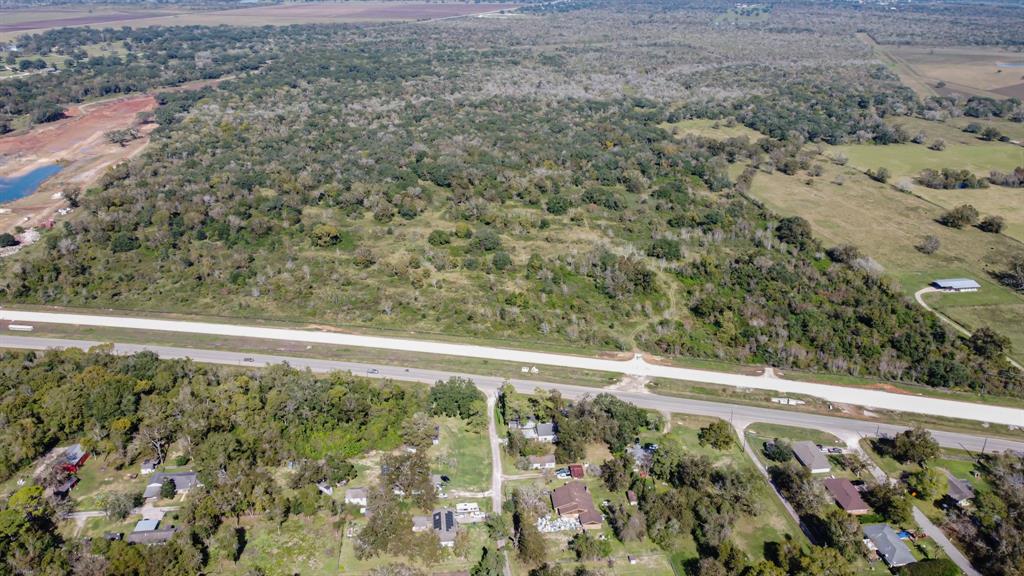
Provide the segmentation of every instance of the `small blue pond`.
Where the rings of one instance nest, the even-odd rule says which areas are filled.
[[[60,165],[54,164],[38,168],[28,173],[18,177],[10,178],[0,177],[0,203],[10,202],[29,195],[36,191],[41,184],[47,179],[57,173],[62,169]]]

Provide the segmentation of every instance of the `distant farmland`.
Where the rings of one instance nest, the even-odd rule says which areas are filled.
[[[513,9],[519,5],[508,3],[470,3],[376,2],[355,2],[288,4],[213,11],[199,11],[183,9],[85,9],[45,9],[41,10],[23,9],[0,11],[4,24],[0,24],[0,40],[10,40],[20,35],[68,26],[120,27],[125,26],[227,25],[250,26],[316,23],[351,23],[425,20],[463,16]]]

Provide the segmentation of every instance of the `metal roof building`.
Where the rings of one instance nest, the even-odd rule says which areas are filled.
[[[931,285],[943,291],[962,292],[978,291],[981,287],[979,283],[972,279],[964,278],[954,278],[952,279],[942,279],[933,281]]]
[[[793,444],[792,447],[796,459],[813,473],[825,473],[831,471],[831,465],[828,459],[822,452],[817,445],[809,441],[801,441]]]
[[[897,567],[916,562],[916,559],[906,545],[899,537],[895,530],[886,524],[870,524],[863,527],[864,534],[887,564],[891,567]]]

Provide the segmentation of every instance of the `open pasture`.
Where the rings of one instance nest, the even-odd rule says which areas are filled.
[[[467,16],[517,8],[516,4],[445,2],[440,3],[355,1],[347,2],[284,4],[222,10],[193,10],[185,8],[165,9],[100,8],[84,9],[37,10],[23,9],[2,11],[3,17],[0,26],[0,41],[9,41],[22,34],[42,32],[49,29],[72,26],[117,27],[123,26],[140,27],[150,26],[221,25],[246,26],[380,22],[426,20]]]
[[[941,207],[916,196],[899,192],[889,186],[874,182],[854,168],[825,165],[822,177],[809,179],[803,176],[789,176],[779,173],[756,175],[750,193],[778,214],[802,216],[810,222],[816,235],[827,246],[852,244],[882,265],[887,275],[894,279],[907,297],[936,278],[949,277],[971,277],[982,283],[982,290],[974,294],[944,295],[941,299],[929,300],[941,312],[973,328],[988,324],[1013,339],[1016,358],[1024,351],[1024,335],[1020,329],[1020,308],[1024,306],[1024,298],[994,281],[989,273],[1001,270],[1012,255],[1024,251],[1019,242],[1003,235],[987,234],[971,227],[957,230],[940,225],[934,220],[944,211]],[[934,255],[924,255],[915,248],[925,235],[935,235],[942,246]]]
[[[906,46],[886,46],[884,49],[940,93],[954,93],[1000,97],[1024,96],[1024,55],[999,48],[966,46],[950,47]]]

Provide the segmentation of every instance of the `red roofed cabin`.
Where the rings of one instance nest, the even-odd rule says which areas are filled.
[[[574,479],[580,479],[584,478],[585,474],[584,466],[581,464],[570,464],[568,468],[571,476]]]
[[[63,460],[62,465],[67,472],[76,473],[89,457],[88,452],[84,451],[80,444],[74,444],[66,449],[62,455]]]

